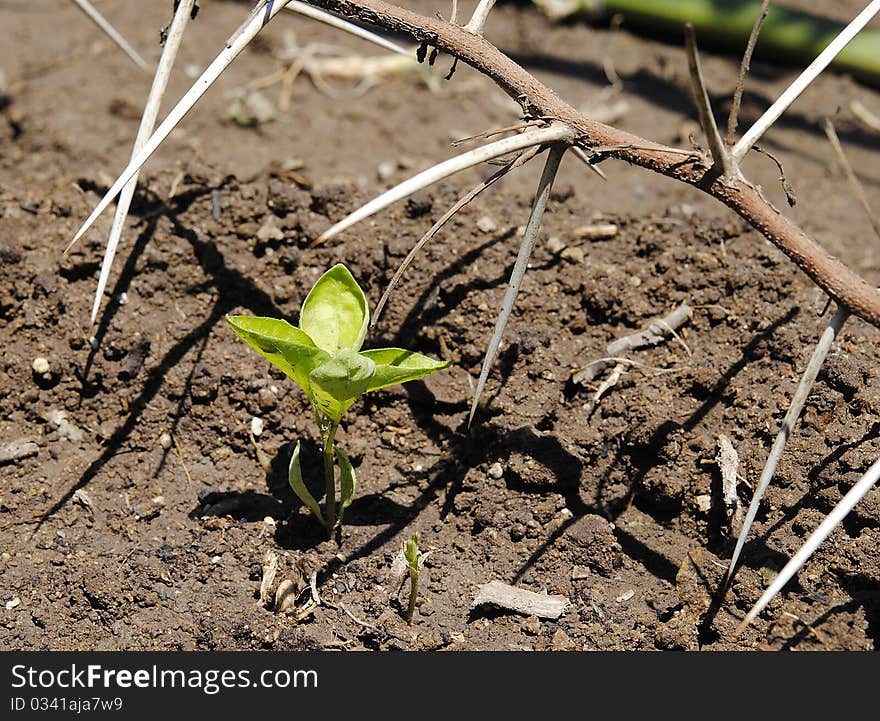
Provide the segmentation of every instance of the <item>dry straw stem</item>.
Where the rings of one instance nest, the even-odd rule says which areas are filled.
[[[144,71],[149,72],[151,68],[149,64],[141,56],[97,9],[87,0],[73,0],[74,3],[125,53],[128,57]]]
[[[176,9],[146,103],[132,151],[132,159],[134,159],[152,134],[175,59],[189,21],[195,0],[181,0]],[[90,326],[94,325],[100,306],[102,296],[108,280],[110,271],[124,227],[128,212],[138,181],[137,171],[121,191],[102,264],[90,319]]]
[[[722,594],[726,591],[740,556],[750,529],[758,510],[762,499],[774,475],[788,438],[798,419],[819,372],[826,359],[835,338],[849,314],[845,308],[839,308],[826,327],[815,349],[793,397],[790,405],[763,469],[758,485],[755,490],[734,550],[722,587]]]
[[[505,330],[528,266],[529,260],[536,241],[553,183],[558,171],[561,160],[567,148],[564,144],[558,143],[551,147],[538,185],[531,212],[501,306],[493,335],[491,339],[484,359],[468,419],[468,426],[472,422],[488,377],[498,351]]]
[[[826,517],[793,558],[787,563],[735,631],[738,636],[772,600],[787,583],[801,568],[820,544],[828,537],[835,528],[876,483],[880,475],[880,460],[878,459]]]
[[[590,119],[573,108],[481,36],[454,25],[376,0],[312,0],[311,4],[394,32],[408,35],[420,42],[426,42],[458,58],[493,80],[533,117],[549,117],[570,127],[575,137],[574,143],[589,151],[603,145],[607,156],[617,158],[689,184],[711,195],[732,209],[783,251],[823,290],[840,304],[871,324],[880,327],[880,292],[825,250],[763,198],[759,190],[745,179],[721,178],[701,157],[682,157],[680,152]],[[880,0],[870,4],[880,10]]]

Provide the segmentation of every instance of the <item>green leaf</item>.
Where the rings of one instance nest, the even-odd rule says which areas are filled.
[[[337,459],[340,469],[340,491],[339,520],[341,524],[344,511],[351,505],[356,491],[356,478],[354,470],[348,457],[338,446],[335,450]]]
[[[347,409],[366,391],[376,370],[376,365],[372,360],[352,350],[342,350],[333,357],[312,371],[309,376],[309,380],[312,396],[319,411],[335,422],[339,422]]]
[[[302,476],[299,459],[300,451],[300,444],[298,441],[289,464],[289,482],[290,486],[299,499],[305,504],[326,528],[326,523],[321,512],[318,504],[305,485]]]
[[[302,306],[299,327],[309,335],[316,345],[329,353],[334,354],[343,349],[358,351],[362,346],[369,324],[369,311],[365,295],[347,268],[341,264],[337,264],[321,276],[312,288]]]
[[[367,388],[367,392],[421,378],[448,367],[452,361],[438,361],[414,352],[396,348],[386,348],[363,351],[361,355],[373,361],[376,365],[376,370]]]
[[[310,393],[308,377],[310,372],[319,365],[329,359],[329,355],[318,347],[306,333],[283,320],[265,317],[239,316],[226,316],[226,320],[237,334],[250,346],[297,383],[306,393]]]

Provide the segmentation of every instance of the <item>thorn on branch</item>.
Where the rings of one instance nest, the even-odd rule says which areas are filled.
[[[428,45],[428,41],[423,41],[420,45],[416,52],[416,58],[419,63],[423,63],[427,55]]]
[[[694,27],[692,23],[686,23],[685,28],[685,42],[693,92],[701,127],[707,138],[714,166],[720,170],[725,177],[734,178],[739,176],[738,168],[727,148],[722,141],[710,104],[709,98],[703,78],[697,47]]]
[[[455,57],[448,73],[443,79],[449,81],[453,76],[457,68],[458,61],[458,57]]]

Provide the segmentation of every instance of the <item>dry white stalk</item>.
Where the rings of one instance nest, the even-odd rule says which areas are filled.
[[[472,422],[488,377],[496,356],[507,324],[528,266],[529,260],[536,241],[553,182],[559,169],[559,165],[567,146],[558,144],[551,147],[538,185],[531,212],[508,285],[504,296],[494,332],[489,344],[482,366],[480,375],[468,419],[468,426]]]
[[[475,34],[482,34],[486,21],[497,0],[480,0],[469,22],[463,28]]]
[[[131,158],[134,158],[143,147],[153,131],[176,56],[191,15],[194,0],[181,0],[176,9],[155,74],[133,146]],[[138,180],[137,171],[124,187],[120,195],[102,263],[90,319],[90,326],[94,325],[115,256]]]
[[[718,452],[716,456],[716,461],[720,469],[722,480],[722,499],[729,524],[733,533],[738,534],[743,522],[743,510],[737,492],[739,456],[730,439],[725,434],[720,434],[718,438]]]
[[[515,587],[499,581],[492,581],[488,584],[480,584],[478,592],[471,606],[472,609],[484,605],[490,605],[526,615],[555,620],[560,618],[569,602],[566,596],[542,594]]]
[[[645,329],[618,339],[614,341],[607,346],[602,358],[589,364],[572,376],[572,381],[577,384],[589,382],[594,378],[601,368],[613,362],[612,358],[621,356],[626,352],[656,345],[663,341],[670,334],[677,337],[675,332],[692,317],[693,311],[687,303],[683,302],[666,316],[662,318],[652,320]]]
[[[272,588],[274,584],[278,567],[278,555],[270,549],[265,553],[262,565],[262,577],[259,594],[260,604],[268,606],[273,600]]]
[[[570,138],[572,133],[571,129],[566,125],[555,123],[547,127],[532,130],[484,145],[433,166],[392,188],[359,208],[328,229],[315,241],[315,245],[322,243],[366,218],[394,203],[460,171],[499,157],[531,147]]]
[[[880,10],[880,0],[872,0],[856,17],[819,55],[737,142],[732,151],[733,159],[739,164],[754,145],[800,95],[827,67],[834,59]]]
[[[125,39],[99,11],[87,0],[72,0],[76,5],[136,64],[144,71],[150,71],[150,65],[142,57]]]
[[[412,57],[413,52],[379,35],[327,12],[311,6],[298,0],[289,0],[285,7],[286,10],[305,16],[341,30],[396,53]]]
[[[765,492],[773,477],[785,447],[787,439],[798,419],[818,374],[831,348],[833,341],[849,314],[845,309],[839,308],[822,334],[792,399],[791,404],[769,454],[751,501],[730,562],[724,582],[724,588],[728,585]]]
[[[737,635],[742,632],[801,568],[816,549],[876,483],[880,475],[880,460],[877,460],[866,472],[863,476],[825,518],[819,526],[810,536],[801,548],[780,572],[758,601],[746,616],[737,629]]]
[[[259,32],[287,3],[283,0],[265,8],[264,12],[257,11],[251,14],[241,27],[230,39],[224,48],[167,116],[133,159],[129,163],[78,231],[66,249],[67,251],[83,236],[129,181],[213,83]]]

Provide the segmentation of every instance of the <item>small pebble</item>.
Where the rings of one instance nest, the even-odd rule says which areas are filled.
[[[389,161],[379,163],[377,167],[377,175],[380,181],[387,181],[394,175],[395,169],[395,164]]]
[[[575,264],[579,264],[583,263],[585,257],[583,249],[579,247],[574,246],[565,248],[560,254],[561,258]]]
[[[567,247],[565,243],[557,236],[552,236],[546,240],[546,245],[547,249],[554,255],[558,254],[562,251]]]
[[[487,472],[488,476],[492,478],[497,480],[502,478],[504,474],[504,470],[502,466],[499,462],[494,462],[489,468]]]
[[[218,563],[222,560],[222,556],[218,555],[216,555],[211,558],[211,562],[212,564],[216,564]]]
[[[634,590],[629,589],[614,600],[619,603],[624,603],[632,599],[635,594]]]
[[[261,417],[253,417],[251,421],[250,428],[252,434],[255,438],[259,438],[262,434],[264,429],[264,423]]]
[[[171,447],[172,443],[172,439],[169,433],[163,432],[159,438],[159,444],[163,449],[167,450]]]
[[[487,216],[482,216],[477,222],[477,227],[481,232],[486,233],[490,233],[497,230],[497,224],[491,217]]]
[[[540,621],[535,615],[530,616],[523,622],[521,627],[523,632],[529,635],[538,636],[542,630],[542,626]]]
[[[575,565],[572,569],[571,574],[571,580],[582,580],[586,579],[590,577],[590,572],[588,568],[584,566]]]
[[[12,599],[6,602],[5,607],[8,610],[12,610],[19,606],[22,603],[18,597],[13,597]]]
[[[33,360],[32,366],[34,373],[40,375],[44,375],[48,374],[50,370],[50,366],[48,360],[44,357],[38,357]]]

